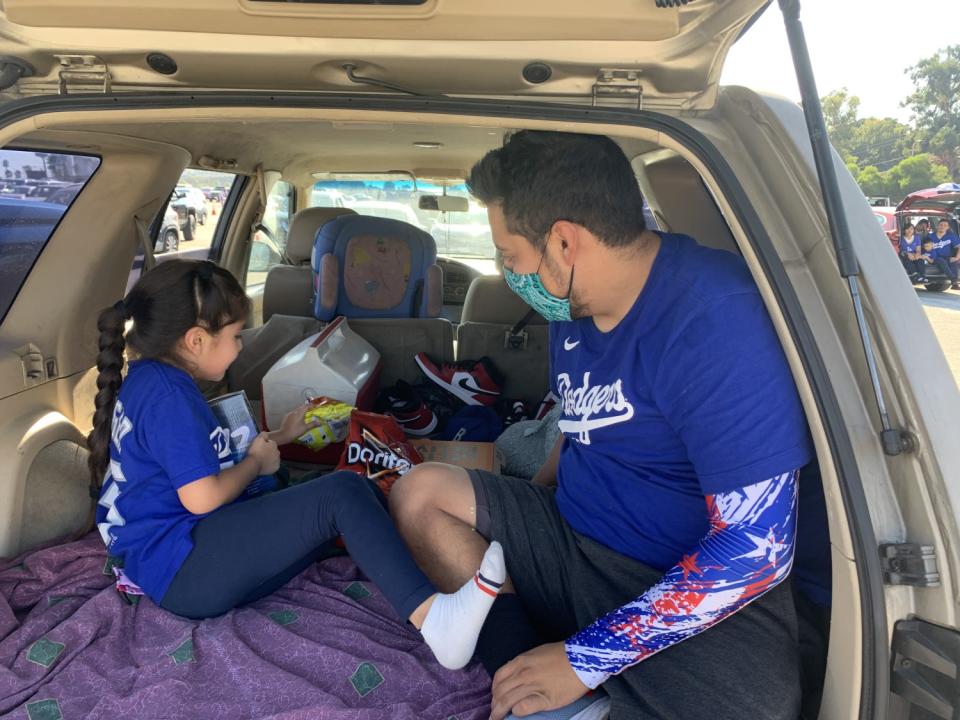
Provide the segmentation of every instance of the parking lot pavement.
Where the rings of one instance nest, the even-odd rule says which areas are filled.
[[[924,308],[926,314],[942,347],[947,360],[959,388],[960,386],[960,291],[931,292],[921,289],[917,289],[917,294]]]

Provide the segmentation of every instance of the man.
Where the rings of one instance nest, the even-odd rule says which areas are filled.
[[[782,348],[746,265],[734,254],[701,247],[688,237],[645,230],[641,195],[629,162],[615,142],[600,136],[522,131],[473,167],[468,183],[472,193],[487,205],[494,242],[502,255],[506,283],[551,322],[551,383],[562,404],[561,438],[533,483],[439,464],[425,464],[410,471],[391,491],[391,508],[401,532],[429,577],[442,589],[469,578],[489,540],[502,542],[509,576],[482,632],[477,654],[493,677],[492,719],[568,706],[600,685],[610,696],[611,718],[797,718],[800,699],[795,611],[788,581],[796,532],[797,471],[812,458],[802,409]]]
[[[933,250],[931,255],[934,265],[941,269],[951,281],[951,289],[960,289],[960,277],[958,277],[958,271],[960,260],[960,238],[950,228],[949,220],[943,218],[938,221],[936,231],[928,237],[932,243]]]

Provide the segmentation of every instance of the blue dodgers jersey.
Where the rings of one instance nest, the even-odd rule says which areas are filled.
[[[659,232],[662,241],[646,284],[631,310],[613,330],[602,334],[590,318],[551,324],[551,384],[563,407],[559,427],[566,440],[559,460],[557,501],[560,512],[575,530],[663,572],[675,564],[708,533],[709,521],[705,496],[737,489],[804,466],[812,457],[806,422],[787,361],[759,293],[742,259],[732,253],[703,247],[687,236]]]
[[[195,383],[187,373],[169,364],[154,360],[132,361],[127,377],[121,385],[113,417],[109,467],[104,480],[97,509],[97,525],[110,555],[122,558],[125,572],[154,602],[160,602],[174,576],[193,547],[191,529],[202,516],[191,514],[180,502],[176,489],[201,478],[216,474],[232,464],[229,436],[220,426]]]
[[[917,253],[921,248],[921,238],[915,234],[911,240],[908,240],[905,236],[901,236],[899,242],[899,248],[901,252],[910,253]]]
[[[933,252],[930,254],[935,258],[944,258],[948,259],[954,254],[956,246],[960,245],[960,238],[950,230],[943,237],[937,237],[936,233],[932,233],[927,237],[933,244]]]

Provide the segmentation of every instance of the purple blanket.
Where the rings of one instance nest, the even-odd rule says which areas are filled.
[[[269,597],[221,617],[200,622],[185,620],[159,609],[146,598],[130,606],[114,588],[111,575],[104,574],[106,558],[100,538],[93,534],[80,541],[35,551],[0,566],[0,716],[28,720],[78,720],[82,718],[231,718],[271,718],[287,720],[477,719],[489,716],[489,678],[476,662],[460,673],[441,669],[415,631],[399,621],[385,599],[348,558],[335,558],[316,564]]]

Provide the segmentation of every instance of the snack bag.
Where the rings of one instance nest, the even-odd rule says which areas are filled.
[[[345,403],[327,397],[311,398],[312,407],[305,413],[305,422],[317,419],[322,421],[320,425],[311,429],[296,441],[314,450],[320,450],[332,444],[341,442],[348,436],[352,407]]]
[[[392,484],[413,466],[422,462],[422,457],[407,441],[405,433],[394,418],[384,415],[354,410],[351,415],[349,435],[336,470],[351,470],[374,480],[385,494],[389,494]]]
[[[215,442],[220,455],[221,468],[231,467],[244,459],[250,446],[260,432],[246,396],[243,390],[221,396],[209,401],[209,405],[214,416],[220,426],[220,432]],[[240,497],[249,498],[278,489],[279,483],[275,474],[256,477],[245,489]]]

